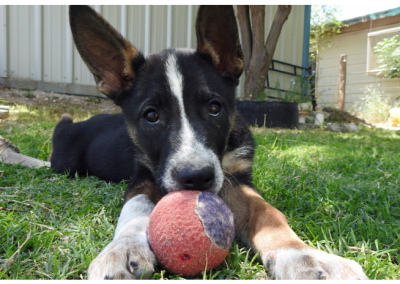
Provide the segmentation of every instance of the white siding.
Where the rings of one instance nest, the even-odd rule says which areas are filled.
[[[6,6],[2,5],[0,5],[0,77],[5,77],[7,76],[8,68],[8,64],[7,59],[9,55],[7,52],[7,19]]]
[[[0,9],[0,76],[18,80],[28,80],[49,83],[57,83],[90,86],[96,85],[93,78],[74,46],[68,22],[68,7],[59,5],[36,5],[6,6],[2,5]],[[196,47],[195,21],[199,6],[173,5],[141,6],[98,5],[92,6],[136,47],[145,54],[156,53],[167,47]],[[275,51],[274,59],[297,65],[302,65],[302,59],[304,16],[304,6],[293,6],[288,19],[284,26]],[[265,39],[266,39],[277,8],[276,6],[266,6]],[[167,30],[170,24],[171,29]]]
[[[66,32],[65,25],[67,20],[66,15],[65,6],[43,6],[43,78],[42,80],[46,82],[66,82],[66,64],[64,59],[66,58]]]
[[[367,66],[367,45],[368,33],[376,31],[383,30],[400,26],[400,22],[399,24],[380,27],[336,36],[332,47],[328,48],[321,54],[320,67],[320,78],[318,81],[319,94],[317,102],[319,107],[328,106],[337,106],[337,101],[339,73],[339,59],[341,54],[347,54],[346,86],[345,89],[346,94],[345,101],[345,109],[349,110],[355,107],[360,106],[361,100],[365,95],[366,88],[372,87],[382,92],[384,96],[394,99],[400,95],[400,79],[387,79],[381,76],[369,76],[366,74]]]

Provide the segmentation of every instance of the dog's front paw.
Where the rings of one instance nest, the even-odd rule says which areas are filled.
[[[153,253],[150,249],[147,243],[140,242],[134,237],[125,236],[120,238],[114,239],[90,265],[88,272],[88,277],[90,280],[95,279],[140,279],[143,274],[143,278],[150,278],[154,271],[154,267],[156,263],[156,259]]]
[[[264,265],[268,268],[273,277],[280,279],[313,279],[324,280],[335,279],[340,280],[353,279],[368,280],[367,276],[364,273],[362,268],[357,262],[331,254],[309,248],[297,249],[289,248],[291,249],[283,249],[267,253],[263,258]]]

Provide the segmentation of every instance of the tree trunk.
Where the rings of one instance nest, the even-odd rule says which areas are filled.
[[[260,97],[263,93],[265,87],[266,73],[267,69],[263,65],[264,59],[267,54],[266,48],[264,45],[264,32],[265,10],[265,6],[250,6],[250,9],[252,17],[252,45],[251,56],[248,68],[245,72],[245,80],[244,91],[245,98],[250,98],[254,99]]]
[[[244,67],[245,73],[248,68],[250,61],[251,57],[252,45],[252,36],[250,20],[249,15],[249,6],[247,5],[237,5],[238,18],[240,25],[240,29],[242,42],[242,46],[244,58]]]
[[[259,98],[263,96],[265,88],[265,83],[267,76],[268,70],[271,64],[276,45],[283,26],[291,11],[291,6],[285,5],[279,5],[267,39],[264,45],[264,32],[265,10],[265,6],[251,5],[250,9],[243,6],[238,6],[238,16],[240,27],[245,59],[245,81],[243,98],[247,99],[254,98]],[[250,24],[249,9],[251,14],[251,28]]]

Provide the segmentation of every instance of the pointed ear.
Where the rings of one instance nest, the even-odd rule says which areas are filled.
[[[94,76],[95,80],[100,91],[115,101],[117,101],[120,93],[130,87],[136,75],[135,71],[144,61],[144,57],[126,40],[106,21],[96,12],[88,6],[70,6],[69,11],[70,24],[75,44],[82,58]]]
[[[239,78],[243,70],[244,64],[242,51],[239,39],[238,30],[233,8],[232,6],[201,6],[199,9],[196,22],[197,45],[197,52],[210,55],[213,63],[224,76],[228,75],[235,79]]]

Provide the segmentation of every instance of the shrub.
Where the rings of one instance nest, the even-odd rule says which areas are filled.
[[[377,59],[377,63],[379,64],[380,73],[383,73],[384,77],[389,78],[400,78],[400,42],[399,37],[400,36],[396,35],[390,38],[386,38],[383,40],[377,43],[373,49],[374,53],[379,54]]]
[[[365,89],[365,96],[362,100],[360,108],[359,108],[362,118],[371,123],[386,122],[389,116],[389,111],[391,108],[400,106],[400,101],[391,99],[389,97],[385,97],[382,91],[376,89],[371,86],[367,86]]]

